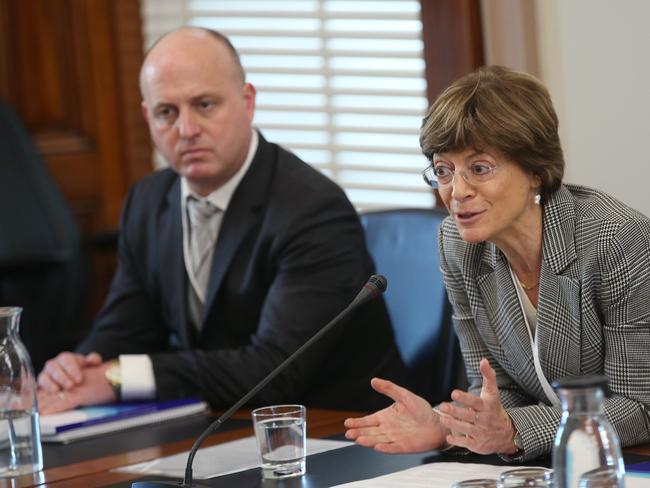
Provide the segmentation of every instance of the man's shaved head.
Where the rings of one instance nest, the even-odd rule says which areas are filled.
[[[158,38],[150,48],[146,51],[139,78],[141,94],[144,96],[144,71],[150,64],[150,58],[158,55],[161,48],[166,48],[168,44],[182,42],[190,49],[192,43],[204,43],[211,40],[215,42],[215,46],[221,46],[226,48],[232,58],[235,77],[238,76],[241,83],[245,83],[245,73],[238,53],[228,38],[219,32],[211,29],[200,27],[181,27],[181,28],[171,31]],[[191,51],[186,54],[191,56]]]

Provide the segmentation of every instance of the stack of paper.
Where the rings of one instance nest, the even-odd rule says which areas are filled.
[[[42,415],[40,419],[41,439],[45,442],[65,442],[110,433],[129,428],[187,416],[207,411],[207,404],[194,398],[163,402],[125,403],[81,408],[56,414]]]

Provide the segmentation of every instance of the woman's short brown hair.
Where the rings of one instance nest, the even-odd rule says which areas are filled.
[[[535,77],[499,66],[480,67],[480,69],[455,81],[433,103],[423,121],[420,136],[420,145],[425,156],[431,161],[434,154],[471,148],[478,149],[495,149],[527,171],[541,178],[541,193],[543,198],[555,191],[561,184],[564,171],[564,160],[558,132],[558,120],[547,89]]]

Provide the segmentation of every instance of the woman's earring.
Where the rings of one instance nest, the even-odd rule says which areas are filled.
[[[540,205],[541,200],[541,196],[538,192],[534,197],[534,202],[536,205]]]

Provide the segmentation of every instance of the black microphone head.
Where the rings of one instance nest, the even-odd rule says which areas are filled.
[[[386,291],[387,287],[387,280],[385,276],[379,274],[375,274],[370,277],[368,281],[368,285],[375,287],[377,289],[378,293],[382,293]]]
[[[384,276],[376,274],[370,277],[350,306],[357,306],[371,299],[373,299],[382,294],[387,289],[387,280]]]

